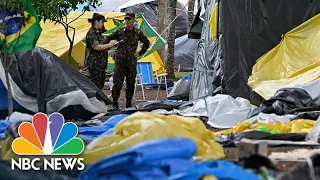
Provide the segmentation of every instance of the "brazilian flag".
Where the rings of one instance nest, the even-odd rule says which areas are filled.
[[[12,53],[24,51],[31,50],[35,47],[42,30],[39,21],[38,16],[35,11],[32,4],[29,0],[19,0],[23,9],[16,9],[8,8],[5,13],[2,7],[0,11],[0,39],[1,51],[4,52],[4,47],[3,45],[6,41],[6,48],[8,53]],[[1,8],[1,2],[0,5]]]

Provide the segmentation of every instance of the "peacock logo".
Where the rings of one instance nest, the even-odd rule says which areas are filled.
[[[12,151],[18,155],[77,155],[81,154],[84,149],[84,142],[80,138],[76,137],[78,133],[78,127],[73,123],[69,122],[65,123],[64,117],[59,113],[54,113],[49,116],[49,119],[44,113],[38,113],[32,117],[32,123],[28,122],[23,122],[19,127],[18,132],[20,136],[14,140],[12,144]]]

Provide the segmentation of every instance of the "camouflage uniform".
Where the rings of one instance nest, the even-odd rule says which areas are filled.
[[[143,46],[141,50],[138,54],[140,56],[147,52],[149,45],[149,41],[142,31],[138,29],[127,30],[126,28],[119,28],[112,34],[107,38],[110,40],[119,40],[117,41],[124,40],[118,47],[115,54],[115,64],[113,82],[114,80],[114,86],[112,90],[112,97],[115,105],[119,98],[123,83],[125,77],[126,79],[126,95],[127,105],[131,105],[132,100],[134,92],[135,80],[137,72],[136,68],[137,64],[137,59],[134,55],[137,49],[139,41],[143,43]]]
[[[93,27],[91,27],[86,36],[86,56],[85,67],[88,69],[89,73],[89,78],[99,89],[103,89],[105,81],[105,70],[107,67],[107,63],[106,63],[108,56],[108,52],[107,50],[101,51],[95,51],[94,47],[100,44],[106,44],[108,41],[108,39],[105,39],[102,34],[102,31],[98,30]]]

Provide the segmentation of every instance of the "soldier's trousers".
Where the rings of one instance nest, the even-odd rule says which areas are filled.
[[[136,67],[132,67],[126,68],[128,67],[122,67],[115,65],[114,71],[114,75],[113,79],[114,85],[112,91],[112,97],[114,102],[117,102],[120,96],[120,93],[123,85],[124,79],[125,77],[126,79],[126,99],[130,104],[133,97],[135,84],[135,80],[137,72]]]
[[[102,90],[104,86],[105,82],[105,71],[90,70],[89,68],[89,78],[98,88]]]

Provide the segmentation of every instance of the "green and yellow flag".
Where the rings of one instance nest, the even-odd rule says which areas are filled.
[[[162,47],[166,44],[165,40],[158,34],[146,20],[143,15],[137,15],[136,18],[138,24],[136,28],[140,29],[149,40],[150,42],[150,46],[147,52],[143,55],[139,57],[138,56],[138,61],[149,56]],[[109,30],[104,33],[104,35],[109,35],[111,34],[118,29],[121,28],[125,27],[124,21],[116,20],[109,21],[111,20],[109,20],[105,25],[107,24],[106,28],[110,28]],[[108,70],[111,71],[114,67],[114,62],[110,56],[108,59]],[[141,43],[138,47],[137,51],[141,50],[142,45]],[[85,44],[85,40],[83,40],[84,45]]]
[[[29,0],[18,0],[23,8],[19,9],[8,8],[4,11],[3,4],[0,3],[0,7],[3,7],[0,11],[0,40],[1,50],[3,53],[6,47],[8,53],[20,52],[34,49],[35,46],[40,35],[42,30],[39,21],[38,16],[35,11],[32,4]],[[6,42],[6,46],[2,45]]]

